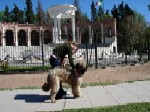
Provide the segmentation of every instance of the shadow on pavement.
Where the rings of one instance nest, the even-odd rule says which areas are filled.
[[[46,95],[32,94],[19,94],[15,96],[14,99],[15,100],[25,100],[25,102],[30,103],[36,103],[41,102],[45,102],[45,100],[50,100],[50,95]]]

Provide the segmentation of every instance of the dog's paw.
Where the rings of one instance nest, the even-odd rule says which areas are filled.
[[[56,103],[56,102],[55,98],[54,100],[51,100],[51,103]]]
[[[79,98],[81,96],[79,95],[74,95],[74,98]]]

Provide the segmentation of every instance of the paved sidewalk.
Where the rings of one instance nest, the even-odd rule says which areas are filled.
[[[92,108],[102,106],[108,106],[121,105],[129,103],[149,102],[150,102],[150,81],[136,81],[133,83],[124,83],[116,85],[100,86],[96,86],[90,87],[90,86],[81,89],[81,92],[83,96],[81,98],[73,99],[73,98],[72,94],[68,95],[67,95],[65,99],[57,100],[57,102],[55,103],[50,103],[49,94],[49,92],[44,92],[40,89],[18,89],[11,91],[0,91],[0,110],[3,112],[27,112],[46,111],[60,111],[63,109]],[[69,88],[67,91],[71,91]]]

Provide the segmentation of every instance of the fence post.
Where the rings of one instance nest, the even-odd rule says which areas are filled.
[[[126,38],[127,38],[125,34],[124,35],[125,48],[125,63],[127,67],[127,49],[126,46],[127,48],[126,41],[127,41]]]
[[[140,57],[139,60],[141,61],[142,56],[141,51],[141,35],[139,31],[139,53]]]
[[[87,31],[84,37],[86,40],[86,62],[88,65],[88,43],[87,36],[88,38]]]
[[[148,61],[150,61],[150,43],[149,34],[147,32],[148,44]]]
[[[95,50],[95,69],[99,68],[98,67],[97,54],[97,36],[95,31],[94,34],[94,38]]]
[[[42,71],[44,71],[44,56],[43,43],[43,35],[42,28],[40,28],[40,35],[42,46],[41,44],[42,50]]]

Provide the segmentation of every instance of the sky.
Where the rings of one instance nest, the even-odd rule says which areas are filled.
[[[150,0],[107,0],[103,0],[104,8],[105,12],[106,10],[110,10],[109,11],[111,15],[111,11],[114,6],[114,3],[118,8],[118,5],[122,3],[122,1],[125,3],[123,4],[128,4],[128,5],[131,9],[136,11],[145,17],[146,22],[149,22],[150,24],[150,11],[148,9],[148,4],[150,4]],[[14,7],[14,3],[20,8],[18,9],[24,10],[24,9],[26,6],[25,1],[27,0],[0,0],[0,11],[5,9],[5,6],[8,5],[9,9],[10,12]],[[53,6],[51,5],[64,4],[73,4],[73,0],[40,0],[43,8],[45,12],[46,11],[47,11],[49,7]],[[87,14],[89,18],[91,14],[91,6],[92,0],[79,0],[79,5],[81,9],[82,12]],[[34,12],[37,6],[37,1],[39,0],[32,0],[33,6],[33,8]],[[94,0],[95,3],[99,1],[100,0]],[[100,6],[96,6],[97,9]]]

